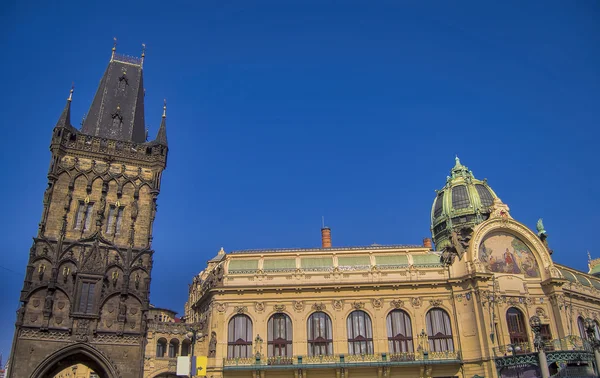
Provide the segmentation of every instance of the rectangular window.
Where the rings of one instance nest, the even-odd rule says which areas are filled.
[[[82,282],[81,286],[78,311],[81,313],[92,313],[93,309],[94,297],[95,283],[91,282]]]
[[[91,218],[93,206],[93,202],[88,202],[87,204],[83,201],[79,201],[79,205],[77,211],[75,219],[74,228],[80,230],[83,226],[83,231],[89,230],[91,222]]]
[[[109,211],[107,222],[106,231],[107,234],[111,234],[114,231],[115,234],[119,234],[122,222],[123,212],[123,207],[116,207],[115,205],[111,205]]]

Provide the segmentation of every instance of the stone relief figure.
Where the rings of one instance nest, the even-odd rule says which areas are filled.
[[[131,218],[134,220],[136,220],[138,216],[138,210],[139,212],[138,206],[138,202],[136,198],[132,203],[132,207]]]
[[[42,281],[44,278],[44,276],[46,268],[45,264],[41,264],[38,269],[38,275],[39,281]]]
[[[106,210],[106,198],[102,197],[100,197],[100,206],[98,206],[98,210],[97,214],[100,215],[104,215],[104,210]]]
[[[216,336],[216,332],[214,331],[211,332],[211,337],[209,343],[209,348],[208,357],[215,357],[216,355],[216,347],[217,343]]]
[[[127,306],[125,302],[125,298],[126,299],[123,295],[120,299],[118,317],[117,315],[117,319],[119,322],[123,322],[126,320]]]
[[[47,294],[44,301],[44,311],[51,311],[53,303],[53,296],[51,293],[47,293]]]

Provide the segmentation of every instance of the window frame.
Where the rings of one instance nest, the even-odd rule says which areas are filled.
[[[293,357],[293,324],[291,319],[286,313],[275,313],[268,319],[267,326],[267,353],[268,357]],[[279,332],[280,337],[282,328],[284,332],[284,337],[275,338],[277,328]],[[283,322],[283,325],[279,324],[278,323],[276,328],[276,322],[279,323]]]
[[[307,320],[307,347],[308,356],[333,355],[333,330],[331,318],[328,314],[322,311],[317,311],[310,314]],[[318,332],[317,338],[315,335],[315,329],[324,330],[324,332]],[[325,353],[315,353],[315,350],[321,351],[325,350]],[[321,327],[321,317],[322,319],[324,327]],[[324,333],[326,337],[321,336]],[[318,328],[314,326],[318,324]]]
[[[166,353],[167,353],[167,347],[169,343],[168,342],[166,339],[161,337],[157,340],[156,355],[157,358],[164,358]],[[159,354],[159,351],[161,351],[163,352]]]
[[[506,316],[507,328],[509,335],[509,339],[511,344],[517,344],[528,343],[529,341],[528,331],[523,311],[518,308],[513,306],[506,310]],[[522,330],[518,329],[522,327]],[[513,327],[517,326],[517,328]]]
[[[348,353],[350,355],[374,355],[373,330],[371,318],[367,312],[363,310],[354,310],[347,316],[346,321],[347,331]]]
[[[426,326],[428,339],[429,349],[432,352],[452,352],[455,350],[454,345],[452,323],[448,312],[441,308],[431,308],[426,314]],[[439,312],[441,314],[443,329],[436,333],[433,326],[439,324],[432,322],[434,314]]]
[[[227,358],[248,358],[252,357],[252,347],[253,327],[253,323],[249,316],[242,314],[237,314],[230,319],[228,323],[228,329]],[[245,319],[245,337],[235,340],[236,328],[236,319]]]
[[[88,201],[87,204],[85,200],[79,200],[77,209],[75,215],[73,230],[80,230],[84,232],[89,230],[91,225],[91,216],[93,212],[93,208],[94,202]]]
[[[78,277],[77,288],[77,295],[73,312],[82,315],[96,315],[98,303],[97,302],[99,292],[101,288],[100,282],[100,278],[93,276],[88,276],[84,275]],[[81,300],[85,298],[85,307],[82,312],[81,307],[84,304]],[[84,290],[88,291],[84,296]],[[90,289],[90,285],[95,285]]]
[[[386,328],[388,339],[388,343],[389,353],[393,354],[408,353],[414,353],[414,340],[412,326],[412,321],[409,314],[405,311],[401,309],[395,309],[390,311],[386,317]],[[393,318],[395,314],[399,314],[402,324],[409,335],[403,335],[399,329],[395,330],[397,324],[395,323]]]

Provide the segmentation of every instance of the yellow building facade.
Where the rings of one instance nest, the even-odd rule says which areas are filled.
[[[146,378],[172,374],[176,356],[181,355],[183,342],[193,342],[194,356],[208,356],[207,377],[337,377],[504,377],[597,376],[598,322],[600,318],[600,278],[553,263],[541,219],[536,233],[510,216],[510,210],[483,181],[478,180],[458,159],[445,186],[437,195],[432,208],[432,233],[436,249],[427,237],[422,245],[336,247],[331,245],[331,230],[322,229],[322,248],[264,250],[220,251],[193,280],[185,308],[185,323],[168,326],[149,322],[146,362],[162,360],[156,353],[161,344],[175,337],[180,349],[165,359],[171,362],[158,371],[145,370]]]

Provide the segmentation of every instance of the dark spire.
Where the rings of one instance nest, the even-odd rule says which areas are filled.
[[[70,109],[72,98],[72,97],[74,90],[74,86],[71,87],[70,93],[65,106],[58,121],[57,122],[56,127],[63,127],[72,128],[70,121]]]
[[[154,142],[161,145],[168,146],[167,140],[166,125],[166,98],[164,101],[162,120],[161,121],[160,127]]]
[[[81,129],[81,133],[112,139],[145,143],[144,96],[142,59],[116,53],[116,38],[115,40],[110,61],[102,78],[86,118]]]

